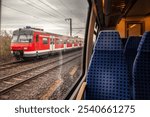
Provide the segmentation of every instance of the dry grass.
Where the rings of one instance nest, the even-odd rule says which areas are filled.
[[[0,37],[0,59],[7,59],[11,56],[10,47],[11,41],[11,37],[5,30],[5,33],[1,34]]]

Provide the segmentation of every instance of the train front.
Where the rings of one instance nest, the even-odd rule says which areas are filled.
[[[33,34],[34,33],[30,30],[24,29],[18,29],[20,30],[15,30],[13,33],[13,37],[11,43],[11,48],[10,46],[11,50],[11,54],[18,60],[26,58],[26,57],[25,53],[32,50],[29,50],[32,48]]]

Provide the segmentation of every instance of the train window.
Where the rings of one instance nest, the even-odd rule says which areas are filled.
[[[94,44],[97,38],[98,30],[98,24],[99,23],[95,22],[94,30],[93,39],[93,44]]]
[[[19,35],[18,40],[18,42],[22,42],[29,43],[32,41],[32,35]]]
[[[97,38],[95,34],[93,34],[93,45],[95,43],[96,39]]]
[[[56,44],[60,44],[60,43],[59,39],[56,39]]]
[[[48,44],[48,38],[43,38],[43,44]]]
[[[18,35],[13,35],[12,40],[12,42],[17,42],[30,43],[32,42],[32,35],[22,35],[16,36]]]
[[[17,42],[18,36],[17,35],[13,35],[12,40],[12,42]]]
[[[61,45],[62,44],[64,43],[62,39],[59,40]]]
[[[80,76],[83,75],[82,68],[83,64],[82,60],[83,56],[83,44],[85,39],[86,23],[89,5],[87,0],[12,0],[2,0],[2,11],[1,24],[2,36],[8,40],[7,43],[3,43],[3,46],[1,46],[1,39],[0,42],[0,63],[3,54],[3,62],[19,61],[13,68],[13,66],[9,69],[0,70],[0,79],[6,76],[7,77],[15,73],[22,72],[6,81],[10,82],[6,88],[6,83],[2,83],[2,91],[13,85],[15,86],[4,95],[0,95],[0,99],[8,98],[9,99],[64,99],[71,90],[72,87],[80,80]],[[27,62],[20,62],[22,60],[30,60]],[[5,50],[7,51],[2,53],[1,54],[1,50]],[[18,89],[22,91],[14,91]],[[23,80],[16,80],[20,78]],[[15,88],[16,85],[20,87]],[[7,44],[8,48],[5,48]],[[76,42],[73,40],[78,40]],[[74,42],[76,43],[74,47]],[[16,79],[15,81],[12,79]]]
[[[68,45],[69,44],[72,44],[73,42],[73,40],[69,39],[71,40],[67,40]]]

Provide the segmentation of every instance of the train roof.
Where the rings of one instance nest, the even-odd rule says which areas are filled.
[[[39,32],[44,34],[48,34],[56,36],[56,35],[60,37],[63,36],[63,37],[72,38],[76,38],[74,39],[78,38],[76,39],[81,39],[83,38],[76,37],[72,37],[64,35],[61,35],[59,34],[46,32],[42,30],[39,30],[35,28],[31,29],[33,28],[20,28],[16,30],[13,32],[13,36],[14,35],[24,34],[31,35],[35,32]]]

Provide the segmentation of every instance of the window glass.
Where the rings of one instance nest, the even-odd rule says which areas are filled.
[[[95,23],[94,29],[93,40],[93,44],[95,44],[98,34],[98,25],[96,21]]]
[[[13,42],[17,42],[18,36],[14,35],[13,34],[12,41]]]
[[[68,44],[72,44],[74,41],[70,39],[68,40],[67,41]]]
[[[48,38],[43,38],[43,44],[48,44]]]
[[[19,42],[28,42],[26,43],[31,42],[32,38],[32,35],[20,35],[19,38]]]
[[[28,43],[32,42],[32,35],[22,35],[16,36],[18,35],[13,35],[12,42],[19,42]]]
[[[24,61],[28,60],[28,62],[19,62],[19,64],[13,65],[16,67],[9,67],[9,69],[0,70],[0,79],[4,77],[9,76],[15,73],[21,72],[21,74],[18,74],[7,81],[8,87],[12,85],[11,81],[13,81],[13,85],[22,84],[17,87],[10,90],[4,95],[0,95],[0,99],[20,99],[18,100],[31,99],[51,99],[49,100],[56,99],[64,99],[71,89],[79,79],[82,74],[82,55],[85,32],[87,15],[89,6],[87,0],[2,0],[1,13],[1,33],[0,37],[4,38],[0,42],[0,62],[10,62],[20,60]],[[3,87],[0,87],[2,90],[7,88],[5,83],[2,83]],[[29,79],[34,76],[34,80],[28,80],[28,83],[24,80]],[[20,91],[16,91],[19,89]]]
[[[65,42],[61,39],[57,39],[56,42],[56,44],[63,44]]]

